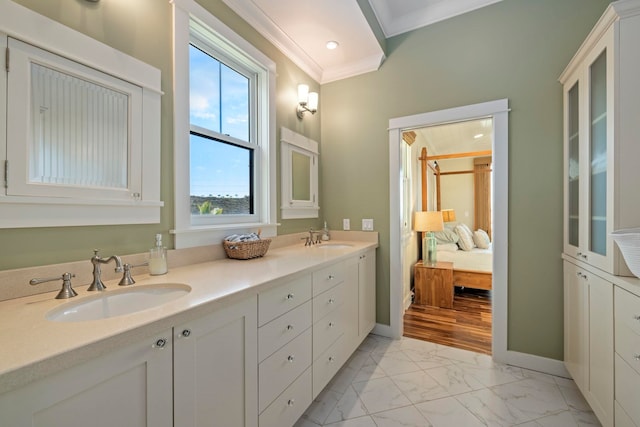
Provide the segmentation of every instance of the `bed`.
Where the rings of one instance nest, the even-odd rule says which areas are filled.
[[[438,245],[437,256],[438,261],[442,261],[453,262],[453,280],[454,286],[486,290],[492,290],[492,265],[493,256],[491,248],[487,249],[474,248],[469,251],[460,250],[454,243],[449,245]]]

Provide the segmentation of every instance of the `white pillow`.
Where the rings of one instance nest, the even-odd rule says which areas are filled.
[[[491,241],[488,235],[484,230],[480,229],[479,229],[474,232],[473,233],[473,240],[475,244],[478,248],[484,249],[488,249],[490,246]]]
[[[475,246],[472,235],[470,231],[466,225],[461,224],[455,227],[455,232],[458,234],[459,238],[458,244],[462,250],[467,251],[471,251]]]
[[[448,243],[442,244],[438,243],[437,246],[437,251],[450,252],[454,252],[458,250],[459,249],[457,244],[453,243]]]

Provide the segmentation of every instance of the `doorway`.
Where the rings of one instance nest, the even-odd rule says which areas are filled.
[[[409,224],[415,211],[442,211],[442,230],[433,233],[437,246],[437,263],[433,266],[422,265],[426,255],[421,249],[424,233],[407,230],[402,243],[405,247],[405,255],[411,265],[405,267],[405,274],[413,272],[413,278],[403,280],[405,307],[403,336],[491,355],[492,234],[491,214],[493,197],[491,193],[492,167],[493,121],[490,117],[436,125],[402,132],[404,154],[402,162],[405,207],[402,211],[403,224]],[[415,284],[413,293],[409,288],[410,283]]]
[[[402,156],[402,132],[414,129],[477,119],[488,118],[492,119],[493,129],[492,151],[493,155],[493,171],[492,193],[494,197],[494,207],[491,221],[493,229],[493,250],[492,309],[493,313],[492,332],[492,352],[494,360],[505,361],[507,354],[507,282],[508,154],[508,99],[494,101],[393,119],[389,123],[390,171],[390,287],[390,335],[397,338],[403,335],[403,315],[406,304],[404,290],[407,278],[406,270],[410,259],[403,243],[411,231],[405,214],[409,209],[409,201],[404,191]]]

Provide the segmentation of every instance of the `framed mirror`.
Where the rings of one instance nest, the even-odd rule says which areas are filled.
[[[307,218],[317,218],[319,210],[318,201],[318,146],[317,142],[283,127],[281,131],[281,163],[282,203],[281,207],[282,219]]]

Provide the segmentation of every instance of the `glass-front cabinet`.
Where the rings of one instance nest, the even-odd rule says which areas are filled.
[[[640,227],[640,121],[640,56],[629,44],[640,37],[640,17],[638,10],[627,16],[628,10],[617,10],[614,6],[605,13],[560,77],[564,95],[564,253],[612,274],[631,275],[622,257],[610,236],[612,231],[624,228]]]

